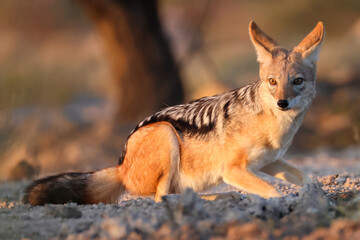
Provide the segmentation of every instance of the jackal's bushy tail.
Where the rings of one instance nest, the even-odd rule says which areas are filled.
[[[116,202],[117,198],[125,189],[123,185],[119,174],[118,167],[114,167],[108,168],[96,172],[78,173],[63,173],[58,175],[46,177],[35,181],[25,190],[24,203],[29,203],[32,205],[43,205],[47,203],[56,204],[63,204],[69,202],[75,202],[79,204],[110,203]]]

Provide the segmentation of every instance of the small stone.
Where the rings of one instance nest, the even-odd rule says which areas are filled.
[[[319,212],[320,211],[316,208],[311,207],[307,209],[306,208],[306,213],[313,214],[315,214]]]
[[[337,184],[341,184],[341,185],[345,183],[346,181],[346,179],[341,177],[339,177],[335,179],[335,183]]]
[[[20,218],[19,219],[23,221],[25,220],[29,220],[32,218],[30,216],[26,215],[22,215],[18,217]]]
[[[192,212],[196,204],[197,199],[198,201],[198,197],[197,195],[194,191],[189,188],[188,187],[182,195],[181,194],[180,200],[179,202],[181,206],[183,211],[186,213]]]
[[[258,224],[254,223],[247,223],[243,224],[237,224],[228,228],[226,239],[238,239],[242,238],[243,239],[266,239],[269,237],[268,234],[265,229],[262,229]]]
[[[56,206],[47,205],[46,208],[46,213],[54,217],[64,218],[68,219],[69,218],[79,218],[82,216],[82,212],[77,209],[76,207],[64,206],[60,205],[55,207]]]
[[[171,227],[167,224],[163,224],[158,230],[150,235],[149,239],[159,239],[168,240],[175,239],[175,237],[173,236]]]
[[[176,238],[177,239],[201,239],[201,235],[199,231],[193,226],[189,224],[186,224],[182,225],[177,229]]]
[[[116,219],[109,218],[111,219],[106,219],[103,223],[101,227],[103,229],[108,233],[112,240],[113,239],[118,239],[126,237],[127,233],[127,228],[125,225],[121,225]]]
[[[143,236],[139,233],[135,231],[132,231],[127,237],[127,239],[134,240],[139,240],[143,239]]]

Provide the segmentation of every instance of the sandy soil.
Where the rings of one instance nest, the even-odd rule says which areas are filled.
[[[119,198],[119,204],[78,205],[71,203],[63,205],[49,205],[38,207],[21,204],[22,191],[29,182],[5,182],[0,185],[0,239],[145,239],[275,239],[360,239],[360,149],[350,149],[340,153],[320,152],[308,157],[290,156],[290,161],[311,175],[315,183],[300,189],[279,180],[269,179],[285,193],[285,197],[266,200],[254,195],[247,195],[242,191],[237,199],[227,200],[208,201],[200,199],[197,194],[190,190],[185,191],[182,195],[170,195],[164,198],[164,202],[156,203],[150,198],[139,198],[135,196],[125,195]],[[227,185],[222,185],[207,192],[220,192],[237,190]]]

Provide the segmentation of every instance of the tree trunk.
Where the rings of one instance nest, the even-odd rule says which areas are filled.
[[[94,23],[104,41],[107,52],[112,66],[112,70],[118,99],[118,121],[123,123],[135,121],[168,105],[173,105],[182,101],[184,94],[178,69],[176,65],[168,43],[162,30],[159,18],[156,0],[76,0],[90,17]]]

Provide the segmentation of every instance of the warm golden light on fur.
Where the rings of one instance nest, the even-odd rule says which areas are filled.
[[[84,175],[80,173],[64,174],[39,180],[28,188],[26,198],[29,203],[40,204],[53,201],[59,202],[57,195],[47,190],[52,186],[67,189],[73,185],[79,188],[79,194],[73,191],[68,199],[82,203],[113,202],[125,190],[137,195],[155,195],[155,200],[160,201],[163,195],[182,192],[187,187],[200,191],[224,182],[249,192],[266,198],[282,196],[281,192],[259,175],[268,174],[301,186],[312,181],[305,174],[285,161],[283,157],[290,145],[315,95],[316,62],[324,34],[323,24],[319,22],[313,31],[306,37],[291,51],[282,48],[252,21],[249,26],[250,37],[255,47],[260,65],[260,80],[247,86],[217,95],[200,99],[190,103],[166,108],[140,122],[130,134],[119,166]],[[236,198],[236,194],[227,194],[228,197]],[[207,196],[208,199],[217,199],[213,196]]]

